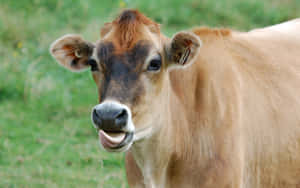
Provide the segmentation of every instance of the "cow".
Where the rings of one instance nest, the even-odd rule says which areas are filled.
[[[176,33],[171,39],[160,32],[160,25],[136,10],[124,10],[116,19],[102,27],[99,41],[92,43],[84,40],[80,35],[68,34],[54,41],[50,48],[51,55],[63,66],[74,72],[90,68],[93,79],[97,85],[99,102],[92,110],[92,121],[98,131],[100,142],[104,149],[111,152],[126,152],[126,172],[129,185],[134,188],[261,188],[300,188],[300,20],[298,19],[270,27],[243,32],[221,28],[199,27]]]

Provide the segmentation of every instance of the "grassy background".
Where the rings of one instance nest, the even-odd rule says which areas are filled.
[[[242,30],[274,24],[300,16],[300,0],[294,0],[229,0],[225,1],[213,0],[112,0],[108,1],[92,0],[77,1],[71,0],[0,0],[0,187],[127,187],[124,169],[124,154],[112,154],[99,150],[97,135],[90,122],[90,110],[97,102],[97,91],[89,72],[74,74],[58,66],[50,56],[48,52],[50,43],[62,35],[68,33],[80,33],[87,39],[94,41],[98,39],[99,29],[103,23],[114,18],[122,8],[137,8],[156,21],[162,24],[162,31],[170,36],[175,32],[182,29],[187,29],[197,25],[203,25],[223,27],[224,26]]]

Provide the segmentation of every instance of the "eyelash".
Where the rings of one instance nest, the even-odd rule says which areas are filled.
[[[161,60],[161,56],[157,57],[159,58],[152,59],[147,67],[147,71],[156,71],[160,70],[162,64]]]

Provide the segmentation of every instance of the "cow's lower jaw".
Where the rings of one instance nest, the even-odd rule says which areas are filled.
[[[133,142],[133,137],[134,133],[132,132],[128,132],[110,133],[106,132],[102,130],[99,130],[99,134],[98,132],[100,142],[104,149],[110,152],[121,152],[125,151],[129,149]]]
[[[153,132],[153,127],[151,126],[144,128],[136,131],[134,135],[133,141],[136,142],[134,141],[138,141],[151,136]]]

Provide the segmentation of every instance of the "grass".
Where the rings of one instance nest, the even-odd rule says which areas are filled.
[[[124,166],[124,155],[107,153],[99,149],[97,135],[91,124],[90,117],[90,110],[97,102],[97,90],[89,72],[74,74],[58,66],[50,56],[48,51],[50,43],[62,35],[68,33],[80,33],[87,39],[91,41],[97,40],[99,35],[99,29],[103,23],[112,19],[123,8],[137,8],[156,21],[162,24],[162,31],[170,36],[177,31],[199,25],[217,26],[221,27],[226,26],[236,29],[242,30],[274,24],[300,16],[300,2],[296,0],[264,0],[250,0],[246,1],[234,0],[223,1],[211,0],[167,0],[163,1],[159,0],[150,1],[128,0],[101,1],[97,0],[76,1],[68,0],[26,0],[14,1],[0,0],[0,145],[0,187],[127,187]]]

